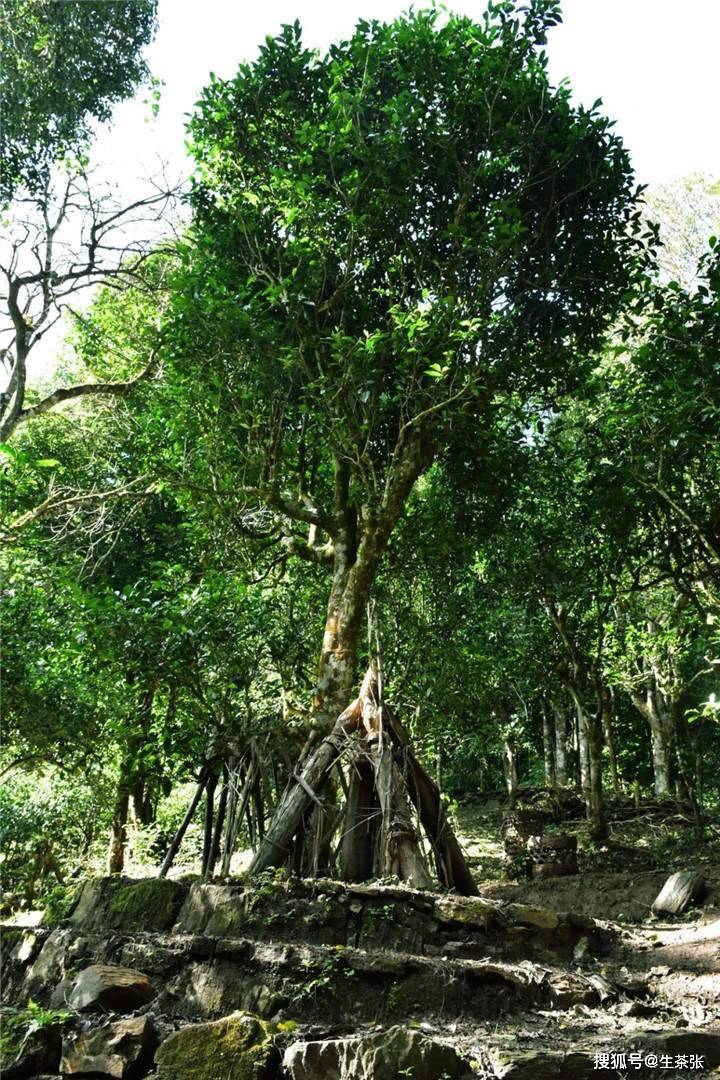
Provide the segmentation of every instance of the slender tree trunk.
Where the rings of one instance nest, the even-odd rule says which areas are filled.
[[[663,699],[657,687],[657,682],[654,676],[650,676],[644,695],[635,692],[631,694],[633,702],[638,710],[645,718],[649,724],[655,793],[658,798],[668,798],[671,793],[670,771],[671,767],[671,754],[675,733],[674,715],[671,707]]]
[[[510,807],[514,807],[516,802],[518,781],[515,749],[510,737],[506,737],[503,742],[502,758],[506,789],[508,797],[508,803]]]
[[[577,739],[580,790],[586,805],[590,803],[591,793],[590,766],[590,751],[588,741],[588,728],[585,720],[586,714],[585,710],[581,704],[576,701],[576,709],[575,720]]]
[[[602,723],[599,715],[585,712],[584,717],[587,728],[587,742],[589,754],[590,796],[586,811],[586,815],[589,823],[591,836],[597,840],[605,839],[607,835],[607,827],[604,809],[602,774],[602,754],[603,742]]]
[[[209,856],[208,863],[205,869],[204,877],[206,881],[211,879],[215,868],[220,848],[221,838],[225,821],[228,796],[228,787],[229,781],[227,768],[223,767],[223,778]]]
[[[556,782],[559,787],[566,787],[568,782],[567,757],[567,714],[560,702],[554,699],[553,704],[554,730],[555,774]]]
[[[655,792],[658,798],[668,797],[671,792],[670,772],[671,758],[671,740],[668,725],[661,712],[653,704],[647,713],[651,736],[651,742],[655,787]]]
[[[217,775],[213,772],[209,778],[206,787],[206,800],[204,834],[204,839],[202,861],[201,875],[205,878],[207,874],[210,861],[213,837],[214,809],[214,794],[217,783]]]
[[[675,741],[675,748],[678,776],[683,783],[683,796],[691,805],[694,821],[694,829],[698,842],[702,842],[704,835],[704,817],[702,809],[702,791],[697,769],[701,764],[701,757],[698,753],[698,732],[695,730],[695,742],[690,734],[690,727],[683,714],[674,707]]]
[[[571,692],[575,702],[580,754],[582,795],[586,806],[586,816],[593,839],[604,839],[607,834],[607,826],[605,818],[602,779],[602,724],[600,714],[591,712],[586,708],[577,691],[572,687]]]
[[[222,877],[228,876],[230,869],[230,862],[233,851],[235,839],[237,807],[237,799],[238,793],[237,788],[238,782],[242,774],[242,762],[233,761],[230,765],[228,775],[228,786],[229,790],[227,803],[225,823],[225,832],[220,873]]]
[[[542,701],[543,739],[544,767],[546,785],[550,790],[554,790],[557,785],[553,732],[553,725],[550,710],[546,702]]]
[[[622,786],[619,775],[617,761],[612,723],[613,713],[613,699],[607,687],[603,686],[601,690],[602,726],[604,740],[608,755],[608,761],[613,791],[616,796],[622,795]]]
[[[509,806],[514,807],[516,802],[517,790],[517,768],[515,751],[511,738],[507,737],[503,740],[502,753],[502,761],[505,784]]]
[[[125,785],[126,781],[121,779],[118,787],[118,791],[113,813],[107,864],[109,874],[122,874],[125,863],[126,833],[129,804],[129,794]]]

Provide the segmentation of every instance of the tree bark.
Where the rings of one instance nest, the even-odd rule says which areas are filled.
[[[586,712],[583,706],[576,702],[576,711],[575,720],[577,736],[579,775],[580,790],[586,805],[590,803],[591,794],[590,765],[590,751],[588,741],[588,727],[585,719]]]
[[[604,839],[607,835],[607,828],[604,811],[602,776],[602,729],[600,717],[590,712],[576,696],[576,709],[579,735],[580,753],[580,760],[586,771],[583,786],[583,796],[586,806],[586,816],[591,836],[595,839]]]
[[[206,786],[206,800],[204,834],[201,874],[204,879],[206,877],[210,860],[213,837],[214,809],[214,794],[217,783],[217,776],[215,772],[212,772],[208,779]]]
[[[510,738],[506,737],[503,742],[502,759],[505,782],[508,799],[508,803],[511,808],[515,806],[517,791],[517,770],[516,757],[514,747]]]
[[[670,771],[671,765],[671,753],[675,735],[675,718],[672,703],[666,700],[659,690],[656,677],[649,675],[644,694],[632,691],[631,696],[637,709],[645,718],[649,724],[654,778],[655,795],[659,798],[668,798],[671,793]]]
[[[204,876],[204,880],[209,881],[212,877],[219,853],[222,834],[225,820],[228,797],[228,791],[229,779],[227,770],[224,766],[222,784],[210,850],[209,857]]]

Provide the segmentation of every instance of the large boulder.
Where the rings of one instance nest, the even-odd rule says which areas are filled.
[[[230,1080],[275,1080],[278,1074],[279,1056],[273,1041],[274,1030],[272,1026],[251,1014],[238,1012],[215,1022],[189,1025],[170,1035],[161,1045],[156,1055],[157,1080]]]
[[[100,964],[87,967],[76,976],[66,995],[67,1005],[78,1011],[109,1010],[122,1013],[129,1013],[149,1003],[156,996],[156,992],[147,976],[135,970],[114,965],[104,965]]]
[[[62,1073],[69,1075],[79,1075],[94,1074],[127,1080],[144,1075],[152,1064],[152,1057],[157,1041],[157,1036],[152,1020],[146,1016],[127,1018],[78,1035],[74,1039],[72,1035],[63,1039],[61,1069]]]
[[[416,1031],[397,1026],[384,1031],[344,1038],[295,1042],[286,1051],[282,1064],[291,1080],[393,1080],[402,1075],[412,1076],[413,1080],[437,1080],[441,1077],[453,1080],[471,1076],[469,1067],[452,1047],[429,1038]]]

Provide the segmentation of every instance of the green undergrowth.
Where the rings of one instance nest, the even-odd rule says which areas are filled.
[[[0,1074],[8,1070],[22,1049],[33,1036],[50,1028],[63,1029],[71,1019],[69,1012],[45,1009],[30,999],[25,1007],[13,1013],[3,1012],[0,1024]]]
[[[39,905],[43,910],[43,924],[52,928],[56,927],[69,918],[77,904],[83,887],[83,881],[66,884],[58,885],[53,888],[40,900]]]

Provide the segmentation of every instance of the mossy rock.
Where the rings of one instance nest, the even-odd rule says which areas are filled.
[[[434,913],[437,920],[443,924],[460,924],[480,928],[487,931],[498,919],[498,907],[489,901],[479,898],[459,897],[448,895],[436,900]]]
[[[276,1080],[279,1068],[279,1054],[273,1042],[275,1027],[250,1014],[237,1012],[215,1022],[189,1025],[172,1034],[162,1044],[156,1054],[157,1080],[222,1080]]]
[[[155,878],[138,881],[131,884],[124,884],[113,892],[108,909],[108,922],[113,928],[132,930],[166,931],[174,924],[187,891],[185,886],[173,880]]]
[[[561,920],[560,916],[555,910],[537,906],[513,903],[506,906],[505,913],[512,922],[519,925],[542,930],[555,930],[560,926]]]

